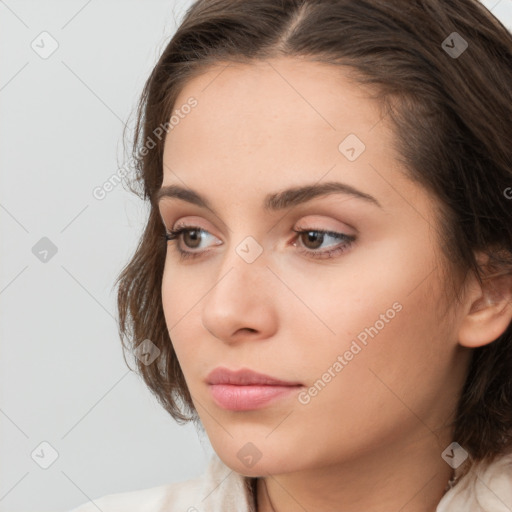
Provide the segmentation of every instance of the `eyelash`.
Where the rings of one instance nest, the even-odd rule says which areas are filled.
[[[299,249],[300,253],[313,258],[330,259],[342,254],[350,248],[356,238],[355,236],[326,230],[312,229],[298,229],[293,231],[298,234],[297,240],[301,234],[306,234],[311,232],[332,237],[340,240],[342,244],[337,246],[333,249],[321,251],[317,251],[309,249]],[[192,259],[197,258],[205,254],[209,250],[203,251],[185,251],[179,248],[177,241],[182,233],[190,231],[198,231],[208,233],[206,230],[196,226],[184,226],[174,230],[170,230],[163,235],[167,242],[172,242],[172,244],[177,251],[181,260]]]

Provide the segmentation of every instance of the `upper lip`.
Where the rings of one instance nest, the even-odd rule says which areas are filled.
[[[241,369],[236,371],[230,370],[226,368],[218,367],[208,374],[206,381],[209,384],[217,385],[221,384],[234,385],[253,385],[286,386],[295,386],[302,385],[298,382],[284,381],[247,369]]]

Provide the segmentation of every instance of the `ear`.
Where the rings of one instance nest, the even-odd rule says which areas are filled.
[[[472,272],[466,290],[466,308],[467,312],[459,327],[458,340],[460,345],[471,348],[475,348],[486,345],[494,341],[503,334],[512,321],[512,273],[508,271],[489,273],[484,271],[481,284]],[[484,268],[490,258],[480,252],[477,256],[478,263]]]

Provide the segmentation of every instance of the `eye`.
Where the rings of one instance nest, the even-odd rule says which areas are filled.
[[[207,235],[214,237],[208,231],[196,226],[182,226],[173,230],[169,230],[165,235],[166,241],[172,241],[181,259],[192,258],[197,257],[209,251],[190,251],[182,249],[177,242],[181,238],[187,248],[197,249],[203,239],[207,238]]]
[[[300,236],[295,239],[305,241],[301,244],[311,248],[301,249],[298,251],[314,258],[332,258],[343,253],[349,249],[356,238],[355,236],[337,232],[318,229],[302,229],[297,229],[292,230]],[[321,251],[316,250],[329,238],[333,239],[338,242],[333,248]],[[297,246],[297,241],[294,241],[292,245]]]

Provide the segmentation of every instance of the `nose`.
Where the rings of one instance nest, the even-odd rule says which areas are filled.
[[[277,326],[276,296],[272,289],[272,282],[275,278],[265,263],[265,258],[261,256],[255,261],[248,263],[233,250],[231,254],[225,258],[213,287],[203,300],[201,314],[203,326],[216,338],[228,344],[236,343],[245,340],[263,340],[269,338],[275,333]]]

